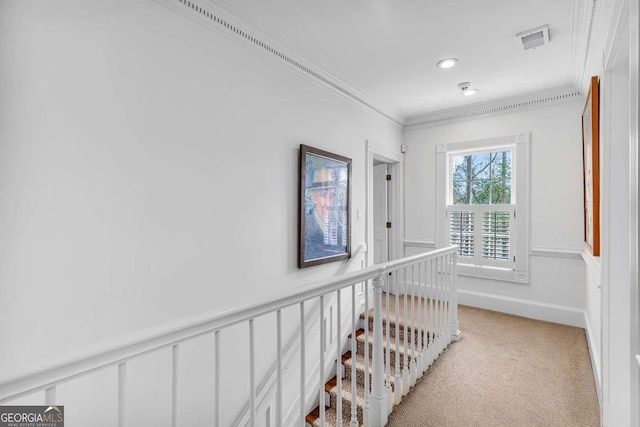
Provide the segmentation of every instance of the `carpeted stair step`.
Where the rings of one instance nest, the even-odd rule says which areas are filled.
[[[365,359],[363,354],[357,353],[355,358],[356,368],[357,383],[364,384]],[[352,376],[352,366],[355,360],[351,356],[351,351],[344,354],[349,356],[347,359],[343,361],[345,380],[350,381]],[[391,384],[393,385],[395,374],[396,376],[396,369],[393,362],[391,365]],[[371,384],[371,380],[372,368],[370,364],[369,369],[369,384]],[[402,365],[402,359],[401,362]]]
[[[328,395],[326,402],[328,406],[325,410],[325,422],[327,426],[338,426],[340,425],[348,427],[350,423],[352,407],[352,402],[355,401],[357,416],[360,426],[363,422],[364,394],[364,387],[362,382],[356,382],[356,391],[355,400],[352,392],[352,385],[350,379],[343,379],[341,383],[342,417],[342,423],[337,423],[337,405],[338,391],[337,378],[334,377],[326,383],[324,388]],[[320,426],[320,410],[317,406],[306,418],[307,425],[314,426]]]
[[[389,320],[389,335],[392,341],[395,341],[395,337],[398,336],[399,341],[404,342],[405,331],[403,319],[401,320],[399,325],[396,328],[397,321],[393,318]],[[434,333],[425,333],[424,329],[417,328],[415,333],[410,325],[410,319],[408,324],[406,333],[408,345],[411,343],[411,336],[413,335],[416,345],[419,341],[419,337],[424,340],[428,340],[430,336],[433,337]],[[374,320],[371,314],[368,319],[368,327],[369,335],[372,335],[374,324]],[[382,325],[383,333],[386,337],[387,330],[386,327],[387,319],[382,319]],[[365,322],[366,317],[363,313],[360,318]],[[418,323],[416,318],[416,323]]]
[[[371,363],[373,354],[373,315],[366,316],[362,314],[361,319],[366,322],[368,317],[369,339],[368,345],[369,357],[369,373],[365,372],[365,361],[364,350],[367,345],[365,337],[365,331],[362,327],[356,331],[357,352],[353,358],[350,350],[341,355],[341,361],[344,377],[341,382],[342,411],[343,421],[338,424],[336,411],[338,391],[338,382],[335,376],[324,385],[324,389],[328,396],[324,403],[329,406],[325,410],[325,422],[327,426],[337,426],[349,427],[350,423],[352,403],[355,402],[359,425],[363,424],[364,392],[364,383],[365,375],[369,376],[369,385],[371,385],[373,368]],[[399,330],[396,331],[396,317],[392,315],[389,321],[389,327],[390,343],[386,339],[386,323],[383,319],[383,327],[384,345],[383,356],[386,369],[387,345],[389,345],[390,363],[390,382],[393,390],[396,372],[395,360],[397,352],[400,363],[398,374],[402,374],[404,359],[406,351],[408,361],[412,362],[411,351],[411,335],[415,341],[417,350],[419,341],[417,331],[411,334],[411,328],[406,328],[409,335],[408,350],[404,346],[404,334],[403,317],[400,318]],[[320,426],[320,410],[317,406],[306,418],[307,426]],[[352,395],[351,381],[353,373],[351,368],[355,364],[356,371],[356,396]],[[422,332],[421,338],[428,341],[434,335]],[[347,348],[351,349],[350,343],[352,336],[350,333]],[[399,346],[395,344],[396,333],[398,333]]]
[[[396,359],[396,352],[399,352],[400,368],[404,367],[404,359],[405,351],[407,354],[407,359],[410,363],[412,359],[411,348],[405,349],[402,341],[398,347],[396,347],[394,339],[389,344],[390,363],[393,365]],[[357,340],[357,353],[364,355],[364,353],[366,338],[363,330],[361,334],[357,335],[356,342]],[[373,350],[373,342],[372,335],[370,334],[368,343],[370,360],[372,360]],[[387,344],[386,339],[384,339],[383,350],[383,356],[385,365],[386,367]]]

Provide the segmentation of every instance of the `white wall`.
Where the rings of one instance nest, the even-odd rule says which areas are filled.
[[[525,131],[531,131],[530,224],[531,232],[530,237],[531,247],[537,254],[550,256],[531,256],[530,281],[528,285],[463,277],[459,278],[460,302],[508,311],[552,321],[582,325],[584,262],[577,256],[583,248],[582,203],[582,160],[580,117],[582,102],[572,102],[524,111],[405,132],[405,142],[408,146],[406,158],[406,238],[410,240],[435,241],[436,144],[475,140],[514,134]],[[407,248],[408,253],[413,253],[415,248]],[[560,257],[566,253],[568,257]]]
[[[100,343],[106,343],[143,329],[192,315],[263,300],[272,294],[337,272],[339,264],[297,270],[297,161],[300,142],[353,158],[353,209],[365,210],[365,139],[396,146],[401,143],[401,129],[378,114],[330,91],[251,47],[207,29],[155,2],[66,0],[55,2],[28,1],[0,2],[0,212],[0,342],[0,379],[35,370]],[[364,221],[353,216],[352,244],[355,249],[365,238]],[[263,371],[269,363],[266,357],[258,368]]]
[[[600,34],[598,49],[592,53],[602,52],[604,60],[599,69],[592,66],[589,71],[600,76],[601,100],[600,106],[602,167],[601,172],[602,215],[603,219],[602,228],[602,269],[600,279],[602,291],[602,400],[603,426],[631,426],[631,365],[636,363],[632,357],[630,340],[632,315],[630,309],[630,265],[629,250],[632,244],[629,219],[630,211],[630,196],[629,87],[629,74],[628,11],[620,3],[616,9],[611,11],[613,18],[602,28],[607,30],[607,38]]]
[[[609,380],[604,398],[605,408],[605,421],[610,425],[629,425],[630,403],[628,391],[630,387],[630,365],[629,361],[630,347],[630,312],[628,284],[629,280],[629,184],[628,107],[628,68],[622,68],[607,74],[607,79],[602,81],[605,91],[614,91],[605,98],[610,102],[601,110],[603,121],[609,118],[614,125],[603,140],[609,158],[604,160],[606,167],[602,171],[607,175],[607,185],[602,190],[609,193],[608,203],[602,206],[606,210],[609,224],[606,236],[608,253],[603,253],[603,265],[607,264],[609,268],[603,268],[602,285],[609,290],[607,311],[610,315],[604,325],[609,343],[615,346],[608,349],[606,358]]]
[[[637,247],[637,234],[630,229],[630,204],[637,204],[637,195],[630,191],[630,177],[637,173],[637,159],[633,159],[629,127],[629,106],[631,98],[629,66],[629,54],[630,2],[621,0],[606,0],[598,7],[582,82],[583,90],[590,76],[600,76],[601,212],[601,257],[595,258],[586,253],[584,259],[595,267],[585,284],[585,291],[592,297],[587,299],[586,314],[588,325],[592,334],[601,333],[601,349],[602,421],[604,426],[634,426],[632,411],[637,411],[637,404],[631,396],[633,366],[637,367],[631,348],[632,337],[631,324],[635,321],[631,308],[630,248]],[[598,293],[593,292],[597,284]]]

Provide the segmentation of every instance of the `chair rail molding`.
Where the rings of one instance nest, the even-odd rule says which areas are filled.
[[[403,241],[404,246],[406,247],[425,248],[432,249],[436,247],[436,243],[435,240],[424,239],[406,238]]]
[[[562,258],[580,260],[582,259],[582,249],[557,248],[549,247],[532,247],[530,251],[530,255],[536,257],[541,257]]]

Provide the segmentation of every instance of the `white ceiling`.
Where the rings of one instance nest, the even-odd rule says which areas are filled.
[[[580,0],[328,0],[319,1],[299,0],[214,0],[247,22],[269,34],[284,46],[323,69],[396,116],[406,118],[422,114],[571,84],[575,46],[574,31],[574,9]],[[525,52],[516,33],[549,24],[550,44]],[[463,97],[456,84],[468,80],[481,92],[471,97]],[[460,62],[457,67],[447,70],[437,69],[436,62],[447,57],[457,57]]]

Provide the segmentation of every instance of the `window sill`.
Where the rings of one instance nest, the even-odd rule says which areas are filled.
[[[512,282],[526,284],[530,283],[529,282],[528,272],[521,272],[508,269],[482,266],[463,264],[458,264],[457,269],[458,275],[495,280]]]

